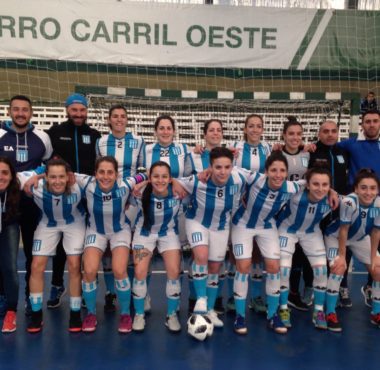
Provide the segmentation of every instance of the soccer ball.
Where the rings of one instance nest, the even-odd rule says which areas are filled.
[[[187,322],[188,332],[188,334],[200,341],[202,341],[213,334],[213,325],[209,318],[206,316],[198,314],[195,314],[191,315]]]

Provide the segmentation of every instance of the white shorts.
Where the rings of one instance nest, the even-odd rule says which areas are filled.
[[[323,236],[320,230],[310,234],[302,233],[291,234],[282,229],[278,230],[279,236],[280,249],[281,259],[280,264],[284,267],[292,267],[292,257],[295,251],[295,247],[296,243],[299,243],[303,250],[305,254],[308,258],[312,266],[319,265],[326,265],[326,251],[324,243]]]
[[[370,237],[367,235],[365,238],[359,241],[347,241],[347,247],[349,247],[355,257],[361,262],[366,265],[370,265],[371,261],[371,250]],[[325,241],[327,257],[330,263],[331,263],[338,254],[339,246],[339,242],[336,236],[325,236]]]
[[[135,205],[129,204],[129,206],[127,210],[125,211],[126,221],[130,226],[132,231],[133,229],[134,231],[137,216],[139,208]]]
[[[136,229],[134,235],[132,243],[132,250],[139,249],[143,248],[153,252],[156,247],[161,254],[166,251],[171,250],[180,250],[181,246],[180,241],[178,235],[173,232],[169,233],[165,236],[160,236],[157,234],[151,234],[148,236],[140,235],[140,230]]]
[[[91,229],[87,229],[86,231],[84,248],[94,247],[100,249],[104,253],[109,244],[111,251],[117,247],[123,247],[130,248],[131,238],[131,231],[129,225],[125,225],[123,229],[117,233],[111,234],[106,235],[98,233]]]
[[[254,229],[233,225],[231,233],[232,245],[233,253],[236,259],[251,259],[252,255],[254,237],[263,257],[269,259],[280,260],[280,249],[277,229]]]
[[[209,252],[208,260],[216,262],[224,261],[228,245],[229,233],[229,229],[216,231],[208,229],[196,221],[188,219],[186,219],[186,231],[187,237],[191,247],[192,248],[203,245],[208,246]]]
[[[84,220],[73,224],[51,227],[46,227],[46,225],[38,225],[34,235],[32,254],[36,256],[54,256],[56,253],[56,248],[61,238],[63,237],[63,247],[67,255],[81,255],[83,252],[83,247],[86,227]]]

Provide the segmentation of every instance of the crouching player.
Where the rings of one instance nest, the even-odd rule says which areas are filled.
[[[281,275],[280,306],[279,315],[282,321],[287,328],[291,328],[290,313],[288,306],[289,282],[291,265],[296,243],[299,243],[305,254],[309,260],[313,269],[314,277],[313,281],[314,295],[314,305],[313,322],[316,328],[323,329],[327,329],[324,309],[327,280],[326,252],[322,233],[319,226],[320,221],[331,211],[327,197],[330,189],[331,175],[327,169],[318,167],[313,168],[306,172],[305,176],[307,184],[305,190],[292,196],[285,208],[280,214],[278,222],[277,222],[280,246],[280,267]]]
[[[58,242],[63,238],[63,246],[67,255],[70,286],[70,309],[69,332],[80,332],[82,324],[80,315],[81,301],[81,260],[85,231],[85,223],[84,210],[80,203],[82,198],[81,188],[76,184],[70,186],[68,173],[69,169],[67,163],[60,159],[51,159],[46,166],[46,178],[38,180],[38,185],[32,189],[33,200],[42,212],[42,217],[34,234],[33,249],[33,259],[31,268],[30,287],[30,301],[32,309],[32,315],[26,331],[37,334],[42,328],[42,314],[44,274],[49,257],[55,255]],[[20,173],[21,178],[26,173]]]
[[[326,301],[327,325],[329,330],[335,332],[342,332],[342,327],[336,314],[336,306],[340,284],[347,266],[345,261],[346,245],[350,248],[355,257],[365,265],[373,277],[372,294],[373,304],[372,302],[371,322],[375,325],[380,326],[380,278],[378,260],[376,253],[379,241],[380,213],[379,180],[371,169],[362,169],[357,174],[354,181],[354,192],[346,196],[342,201],[340,207],[340,218],[327,227],[325,241],[330,268],[330,275],[328,279]]]
[[[194,313],[206,313],[215,327],[222,327],[223,323],[214,311],[214,307],[218,292],[218,278],[221,265],[225,258],[228,242],[231,212],[237,208],[245,185],[244,176],[233,169],[233,155],[231,151],[225,148],[218,147],[210,150],[210,177],[204,184],[195,176],[178,180],[190,195],[190,204],[186,213],[186,233],[193,252],[193,262],[191,267],[197,299],[194,309]]]
[[[142,199],[138,199],[139,210],[136,221],[136,225],[132,245],[134,261],[133,299],[135,310],[135,315],[132,327],[134,331],[143,331],[145,327],[144,302],[147,292],[147,285],[146,280],[153,252],[156,247],[163,258],[167,274],[166,290],[167,302],[167,315],[165,324],[170,331],[178,332],[182,329],[176,313],[179,303],[181,288],[179,277],[180,271],[180,255],[181,245],[178,233],[178,213],[182,202],[174,197],[171,183],[172,179],[169,165],[161,160],[153,164],[150,169],[149,182],[143,192]]]
[[[146,175],[138,175],[122,180],[118,175],[118,164],[115,158],[110,156],[97,158],[95,165],[95,177],[76,174],[76,179],[86,195],[89,219],[86,231],[83,260],[84,272],[82,284],[83,296],[88,310],[88,314],[83,321],[82,332],[92,332],[96,330],[97,321],[96,316],[96,306],[97,284],[96,276],[101,258],[109,243],[112,254],[112,268],[115,278],[116,293],[120,307],[120,318],[118,330],[121,333],[129,333],[132,329],[132,321],[130,315],[130,284],[127,274],[127,267],[131,237],[131,231],[129,226],[125,221],[125,208],[129,195],[135,184],[147,179]]]

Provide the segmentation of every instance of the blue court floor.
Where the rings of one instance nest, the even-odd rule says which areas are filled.
[[[187,278],[184,279],[180,318],[184,329],[178,334],[170,334],[164,325],[166,308],[165,289],[165,275],[158,273],[153,274],[149,290],[152,298],[152,312],[147,318],[146,332],[121,335],[117,332],[118,317],[117,313],[105,314],[103,310],[104,285],[102,282],[98,298],[98,326],[96,332],[91,334],[80,333],[72,334],[68,332],[68,296],[66,295],[62,306],[54,310],[44,309],[44,327],[40,334],[30,334],[26,332],[26,320],[23,307],[24,295],[23,273],[20,277],[21,286],[18,317],[18,330],[14,333],[0,336],[0,370],[17,369],[67,369],[71,370],[82,369],[175,370],[189,370],[296,369],[320,370],[339,369],[379,369],[378,358],[380,338],[380,330],[369,323],[369,308],[364,305],[359,287],[366,281],[366,275],[360,274],[350,275],[350,281],[353,303],[353,307],[349,309],[339,309],[338,313],[342,322],[344,330],[341,334],[317,331],[311,323],[311,312],[292,312],[293,327],[287,335],[282,336],[267,330],[265,318],[251,312],[247,313],[249,334],[245,336],[238,336],[233,331],[234,316],[224,315],[225,328],[215,329],[212,337],[200,343],[186,334],[187,306]],[[155,263],[154,269],[162,269],[159,261]],[[46,298],[51,284],[46,284],[45,294]],[[50,282],[51,275],[46,273],[46,283]]]

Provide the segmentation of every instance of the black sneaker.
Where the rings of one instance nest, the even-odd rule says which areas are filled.
[[[30,302],[29,298],[26,298],[25,301],[25,316],[27,317],[31,317],[32,313],[31,303]]]
[[[42,315],[42,310],[38,310],[40,311],[32,311],[28,325],[27,330],[30,333],[37,333],[41,331],[43,322],[42,321],[43,313]]]
[[[80,332],[82,329],[81,311],[72,311],[71,309],[70,313],[69,326],[69,332]]]
[[[50,309],[59,307],[61,305],[61,301],[62,297],[66,294],[66,290],[64,286],[52,286],[50,292],[50,297],[48,301],[47,302],[47,307],[50,308]]]
[[[221,315],[224,314],[225,310],[223,303],[223,298],[221,297],[217,297],[215,302],[214,309],[214,310],[216,313]]]
[[[116,298],[116,294],[112,293],[108,293],[105,296],[104,312],[115,312],[116,310],[116,304],[115,306]]]
[[[361,293],[363,294],[365,305],[369,306],[367,307],[372,307],[372,290],[371,286],[365,285],[361,287]]]
[[[309,310],[309,306],[302,301],[300,296],[298,293],[294,294],[295,293],[289,293],[288,300],[288,305],[298,310],[303,311],[307,311]]]
[[[188,313],[193,313],[194,307],[195,307],[196,299],[190,298],[188,300]]]
[[[352,307],[352,302],[350,297],[348,288],[342,287],[340,287],[339,292],[339,301],[338,306],[344,308],[348,308]]]

